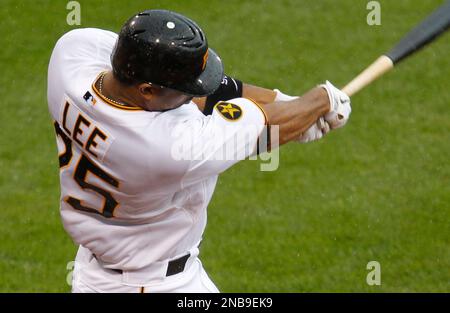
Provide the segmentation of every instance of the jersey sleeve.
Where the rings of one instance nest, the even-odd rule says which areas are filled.
[[[178,152],[179,156],[189,161],[188,169],[182,180],[182,184],[186,186],[222,172],[238,162],[256,153],[259,139],[265,129],[267,122],[267,118],[262,108],[250,99],[242,98],[238,98],[219,102],[214,106],[212,114],[189,122],[183,129],[178,143],[182,145],[173,151]]]
[[[91,84],[93,79],[102,71],[111,69],[110,58],[113,49],[118,35],[112,32],[94,28],[82,28],[70,31],[62,36],[57,42],[53,50],[48,67],[48,75],[47,92],[50,112],[56,118],[64,94],[75,97],[79,96],[77,92],[84,89]]]

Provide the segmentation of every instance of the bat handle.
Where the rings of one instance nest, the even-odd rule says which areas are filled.
[[[342,91],[346,93],[349,97],[355,94],[369,84],[388,71],[394,67],[394,63],[388,56],[382,55],[374,62],[344,87],[343,86]]]

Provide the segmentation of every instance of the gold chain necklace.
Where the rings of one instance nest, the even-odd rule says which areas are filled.
[[[111,102],[121,106],[127,106],[127,107],[129,106],[125,104],[114,100],[108,97],[104,94],[102,90],[103,86],[103,80],[107,72],[103,72],[101,75],[99,82],[99,91],[101,95]]]

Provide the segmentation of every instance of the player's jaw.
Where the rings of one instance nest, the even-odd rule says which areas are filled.
[[[139,88],[139,91],[144,101],[145,105],[144,109],[151,111],[163,111],[167,110],[174,109],[182,105],[190,102],[193,98],[193,96],[189,95],[173,89],[152,85],[149,84],[151,90]]]

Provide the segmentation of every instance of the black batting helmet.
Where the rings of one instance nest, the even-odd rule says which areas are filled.
[[[218,88],[223,77],[223,66],[221,60],[215,52],[208,48],[207,40],[205,34],[195,22],[180,14],[165,10],[148,10],[132,16],[124,25],[121,30],[111,57],[111,61],[114,74],[120,81],[133,83],[146,82],[153,83],[165,87],[177,90],[193,96],[205,96],[212,93]]]

